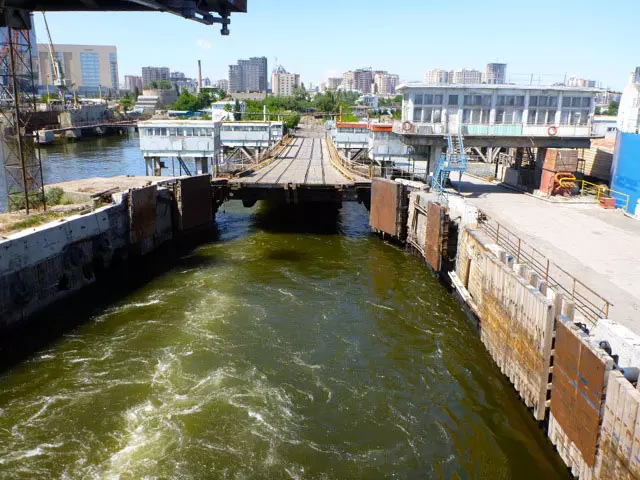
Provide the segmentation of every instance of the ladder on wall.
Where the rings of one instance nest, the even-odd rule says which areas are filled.
[[[465,152],[461,125],[459,125],[457,115],[452,115],[447,122],[448,127],[447,142],[448,147],[446,153],[442,154],[432,180],[432,189],[438,196],[441,203],[445,205],[448,203],[448,196],[445,189],[451,173],[455,171],[462,173],[466,170],[467,164],[467,157]]]

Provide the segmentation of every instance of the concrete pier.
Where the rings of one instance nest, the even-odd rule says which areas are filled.
[[[101,271],[109,269],[113,262],[124,262],[131,256],[145,255],[188,234],[212,227],[217,205],[213,203],[211,179],[209,175],[172,178],[126,177],[82,180],[60,184],[77,201],[89,201],[94,198],[108,196],[113,198],[113,203],[96,209],[89,213],[76,215],[6,236],[0,242],[0,330],[20,326],[31,317],[58,300],[66,297],[97,281]]]

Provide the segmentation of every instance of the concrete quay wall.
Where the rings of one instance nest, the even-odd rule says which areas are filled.
[[[638,377],[640,370],[640,336],[610,319],[600,318],[595,323],[582,316],[564,290],[529,265],[526,258],[517,258],[499,244],[481,228],[482,215],[474,205],[459,197],[450,196],[445,206],[436,196],[423,191],[410,191],[403,184],[376,178],[372,187],[372,228],[384,237],[403,242],[452,288],[477,324],[481,341],[498,367],[509,380],[533,416],[539,423],[574,477],[581,479],[640,479],[640,395]],[[385,193],[376,199],[376,191]],[[397,227],[404,221],[407,228]]]
[[[0,331],[22,326],[28,319],[54,303],[96,282],[100,275],[115,264],[127,261],[130,256],[143,256],[166,244],[193,232],[212,227],[215,208],[212,197],[211,179],[209,175],[174,179],[162,185],[149,185],[113,195],[114,203],[83,215],[77,215],[13,234],[0,241]]]

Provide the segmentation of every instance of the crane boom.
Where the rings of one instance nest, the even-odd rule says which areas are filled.
[[[48,38],[49,53],[52,69],[52,73],[54,85],[58,88],[58,93],[62,103],[64,106],[64,91],[66,86],[65,81],[63,68],[55,50],[46,18],[45,12],[42,12],[43,17]]]

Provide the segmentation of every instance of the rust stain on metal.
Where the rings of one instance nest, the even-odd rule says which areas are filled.
[[[211,179],[209,174],[180,179],[177,183],[176,188],[176,193],[179,229],[184,231],[200,227],[211,224],[213,215]]]
[[[605,390],[606,375],[611,366],[611,362],[593,352],[587,343],[578,338],[579,332],[564,322],[559,320],[557,327],[554,362],[553,389],[551,400],[551,412],[563,433],[579,450],[585,463],[591,468],[595,465],[600,424],[602,419],[601,412]]]
[[[609,375],[601,434],[601,438],[596,470],[596,478],[603,479],[615,479],[628,480],[640,478],[640,392],[629,383],[619,371],[612,371]]]
[[[491,254],[486,254],[485,259],[484,296],[481,309],[481,339],[501,370],[512,382],[527,406],[533,409],[534,417],[538,420],[544,419],[545,415],[554,320],[554,306],[549,300],[519,277],[510,269]]]
[[[129,208],[130,230],[130,239],[132,243],[137,243],[154,235],[156,229],[157,185],[153,185],[141,188],[129,190]]]
[[[425,257],[428,264],[438,273],[441,269],[442,257],[447,239],[445,235],[447,218],[444,207],[437,203],[433,202],[429,202],[427,206],[427,229],[426,234]]]
[[[406,235],[406,220],[407,210],[406,201],[404,198],[404,188],[402,185],[392,181],[377,178],[372,181],[370,220],[370,226],[375,231],[384,233],[403,240]]]

